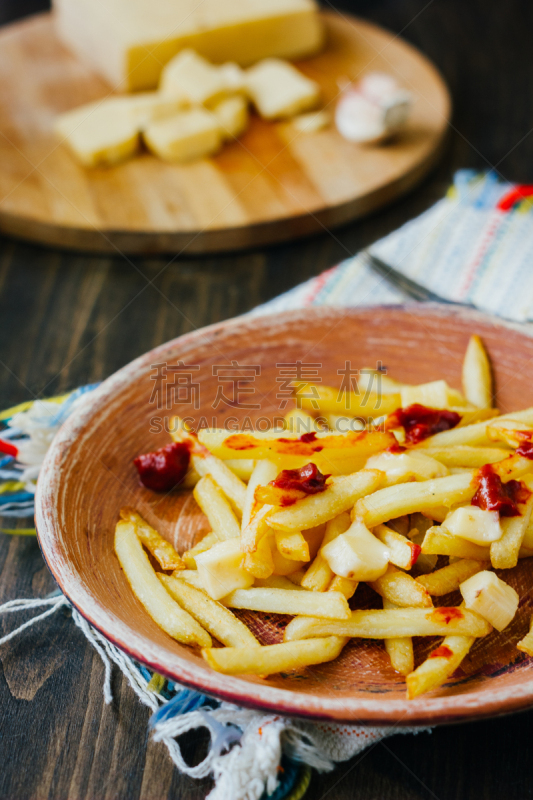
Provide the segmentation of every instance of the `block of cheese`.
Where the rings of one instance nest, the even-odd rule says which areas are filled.
[[[127,91],[156,88],[163,65],[184,48],[191,48],[215,64],[234,60],[245,67],[267,57],[301,58],[316,53],[323,44],[323,28],[315,0],[186,0],[54,0],[58,32],[63,41],[81,58],[87,61],[117,89]]]
[[[238,137],[245,131],[248,126],[249,119],[248,108],[248,101],[241,95],[237,95],[225,99],[216,104],[212,109],[212,113],[216,116],[222,131],[222,135],[225,140],[231,140]]]
[[[196,108],[181,113],[167,119],[152,123],[145,129],[143,136],[145,143],[154,154],[167,161],[176,162],[185,162],[210,155],[218,151],[222,143],[222,133],[215,115],[202,108]]]
[[[266,119],[273,119],[289,117],[311,109],[317,104],[320,96],[320,89],[317,83],[309,79],[300,72],[291,64],[285,61],[271,58],[263,60],[246,72],[246,86],[248,93],[261,116]]]
[[[130,157],[138,150],[140,142],[139,132],[141,127],[134,115],[126,114],[121,98],[114,98],[85,105],[60,115],[55,121],[54,128],[56,135],[69,146],[76,158],[86,167],[94,167],[102,165],[113,165]]]
[[[226,72],[219,67],[212,64],[192,50],[188,49],[182,51],[169,62],[165,66],[162,71],[159,88],[161,93],[166,96],[186,97],[191,105],[205,105],[212,104],[228,94],[228,78]]]

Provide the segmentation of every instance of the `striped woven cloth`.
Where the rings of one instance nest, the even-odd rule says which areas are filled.
[[[398,271],[425,288],[450,301],[465,303],[514,321],[533,321],[533,187],[502,183],[491,173],[481,175],[467,170],[458,172],[446,196],[421,215],[373,245],[369,250]],[[357,255],[254,310],[252,314],[269,313],[313,305],[335,305],[353,307],[369,305],[403,303],[409,298],[370,269],[364,255]]]

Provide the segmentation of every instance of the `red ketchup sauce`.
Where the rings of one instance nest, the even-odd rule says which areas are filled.
[[[443,409],[429,408],[420,404],[413,404],[404,408],[398,409],[387,417],[386,424],[387,429],[398,427],[404,427],[407,442],[414,444],[422,441],[430,436],[456,427],[462,418],[459,413]]]
[[[519,445],[515,452],[517,456],[518,455],[524,457],[528,459],[533,460],[533,442],[527,441]]]
[[[441,658],[451,659],[453,655],[453,651],[446,645],[441,645],[435,650],[430,654],[429,658],[436,658],[443,657]]]
[[[485,510],[499,512],[500,516],[507,517],[512,517],[521,515],[517,504],[526,502],[530,493],[522,482],[513,480],[503,483],[500,477],[495,471],[493,465],[487,464],[478,470],[476,478],[478,487],[472,499],[471,504]]]
[[[188,470],[190,459],[190,450],[188,444],[184,442],[176,442],[165,446],[157,451],[139,455],[134,461],[141,482],[145,487],[158,492],[167,492],[182,482]]]
[[[314,463],[310,463],[298,469],[284,470],[272,481],[265,487],[258,487],[255,494],[256,501],[285,507],[293,504],[304,496],[317,494],[323,492],[326,488],[326,480],[331,476],[322,474]]]

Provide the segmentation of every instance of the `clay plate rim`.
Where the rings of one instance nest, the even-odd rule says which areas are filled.
[[[262,327],[282,327],[288,322],[310,323],[310,318],[337,321],[339,315],[356,316],[373,311],[402,311],[409,315],[453,317],[472,325],[483,324],[533,337],[533,325],[513,323],[466,307],[429,303],[411,303],[403,305],[380,305],[358,309],[338,307],[321,307],[224,321],[178,337],[137,358],[105,380],[92,395],[92,402],[83,405],[69,417],[57,434],[49,450],[40,473],[35,505],[35,519],[39,544],[47,566],[64,594],[81,615],[111,642],[132,657],[185,686],[233,703],[284,715],[331,721],[396,727],[450,723],[504,714],[525,709],[533,703],[533,676],[514,686],[501,688],[496,698],[491,692],[489,679],[484,689],[476,689],[469,695],[424,696],[415,701],[382,699],[374,694],[367,699],[321,698],[299,692],[250,683],[237,677],[222,675],[213,671],[199,671],[184,659],[174,654],[172,668],[161,660],[160,648],[115,618],[110,610],[83,587],[61,550],[62,534],[55,502],[62,479],[61,465],[73,444],[96,412],[106,405],[108,397],[114,396],[166,352],[177,349],[186,351],[208,335],[216,339],[227,331],[256,331]]]

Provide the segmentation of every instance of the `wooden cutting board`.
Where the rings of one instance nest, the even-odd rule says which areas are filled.
[[[328,34],[328,46],[318,57],[298,63],[303,72],[321,84],[325,106],[333,110],[341,83],[374,69],[395,74],[402,85],[414,94],[414,108],[408,127],[396,140],[384,146],[362,147],[345,141],[333,127],[314,133],[299,132],[292,123],[267,123],[254,116],[251,126],[240,140],[224,147],[218,156],[185,165],[166,164],[146,153],[119,166],[89,170],[78,165],[65,146],[55,140],[51,127],[56,114],[109,94],[107,84],[63,47],[56,37],[52,14],[42,14],[4,28],[0,33],[0,231],[48,245],[101,252],[147,253],[168,252],[202,253],[264,245],[339,226],[372,211],[410,189],[426,174],[441,153],[450,114],[450,96],[442,79],[431,63],[410,45],[378,27],[350,17],[323,12]]]

